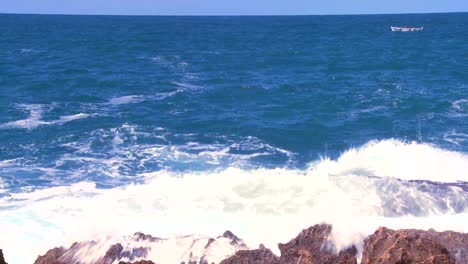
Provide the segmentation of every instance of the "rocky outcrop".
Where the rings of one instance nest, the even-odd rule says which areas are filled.
[[[367,237],[364,242],[365,247],[362,257],[361,264],[407,263],[442,264],[468,263],[467,255],[468,253],[468,234],[464,234],[453,232],[436,232],[432,230],[426,231],[409,229],[405,230],[393,230],[382,227],[380,227],[375,233]]]
[[[281,263],[287,264],[292,263],[296,264],[301,258],[301,264],[333,264],[356,264],[357,262],[356,256],[358,252],[354,246],[345,250],[335,253],[333,246],[328,240],[329,236],[331,235],[332,227],[331,225],[322,224],[320,225],[316,225],[304,230],[295,238],[285,244],[279,244],[279,248],[281,252],[281,258],[280,256]]]
[[[323,225],[316,225],[304,230],[295,238],[285,244],[279,244],[279,248],[281,253],[279,257],[275,256],[270,250],[262,247],[256,250],[251,250],[239,251],[233,256],[220,263],[225,264],[295,264],[299,263],[304,264],[357,264],[357,251],[354,246],[336,253],[333,247],[328,241],[329,236],[331,235],[332,225],[321,224]]]
[[[66,250],[62,247],[57,247],[47,251],[47,252],[44,256],[40,256],[36,259],[35,264],[67,264],[62,260],[61,259],[64,254]]]
[[[253,250],[243,250],[237,251],[235,255],[224,260],[219,264],[280,264],[280,258],[273,254],[271,250],[266,248],[262,245],[260,245],[259,249]]]
[[[50,250],[44,255],[37,258],[35,264],[65,264],[78,263],[85,257],[87,262],[97,264],[128,263],[149,264],[153,261],[157,261],[158,257],[167,259],[167,251],[168,247],[172,247],[171,252],[173,259],[178,259],[190,264],[205,264],[218,263],[225,258],[233,255],[236,251],[248,249],[243,241],[231,232],[227,230],[223,235],[215,238],[204,237],[193,235],[164,239],[155,237],[138,232],[129,237],[125,237],[116,243],[109,245],[111,243],[105,242],[101,243],[94,241],[75,243],[69,248],[65,248],[61,247]],[[148,260],[151,251],[151,258],[157,258]],[[107,248],[107,250],[101,250]]]
[[[364,240],[364,250],[360,264],[468,264],[468,234],[459,233],[450,231],[441,232],[417,230],[393,230],[382,227]],[[357,264],[357,251],[354,246],[337,253],[328,240],[332,230],[330,225],[323,224],[313,226],[304,230],[295,238],[285,244],[278,244],[281,253],[279,257],[272,254],[270,250],[261,247],[260,249],[239,251],[233,256],[223,261],[222,264],[297,264]]]
[[[322,224],[305,229],[289,242],[278,245],[281,255],[277,256],[270,250],[261,245],[258,249],[248,250],[242,240],[229,231],[215,238],[210,238],[195,236],[187,236],[170,239],[157,238],[141,233],[137,233],[123,241],[113,244],[92,263],[101,264],[117,263],[122,264],[153,264],[158,261],[158,253],[167,254],[167,245],[174,246],[174,253],[181,264],[209,264],[213,263],[232,264],[357,264],[357,249],[353,246],[338,252],[329,239],[332,232],[332,225]],[[394,230],[381,227],[364,240],[364,249],[361,260],[361,264],[468,264],[468,234],[447,231],[443,232],[416,230],[411,229]],[[65,264],[74,263],[90,250],[102,246],[93,241],[92,242],[75,243],[68,250],[62,247],[49,250],[44,256],[37,257],[36,264]],[[149,257],[151,251],[151,260],[141,260]],[[0,249],[0,264],[2,259]],[[212,257],[218,255],[218,260]]]
[[[7,264],[4,258],[3,253],[1,248],[0,250],[0,264]]]
[[[433,230],[428,230],[430,231],[423,232],[423,236],[429,236],[433,239],[441,244],[448,249],[448,250],[458,263],[468,263],[468,233],[460,233],[451,231],[437,232]]]

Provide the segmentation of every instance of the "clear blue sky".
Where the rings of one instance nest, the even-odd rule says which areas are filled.
[[[468,12],[468,0],[0,0],[0,13],[23,13],[46,14],[86,14],[151,15],[288,15],[311,14],[366,14],[391,13],[461,12]]]

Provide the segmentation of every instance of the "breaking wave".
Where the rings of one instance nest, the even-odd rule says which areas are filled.
[[[276,242],[285,242],[298,233],[301,229],[317,223],[326,222],[334,225],[333,241],[338,249],[354,243],[359,246],[363,238],[381,225],[393,228],[433,228],[440,230],[468,231],[468,156],[464,153],[443,150],[430,145],[417,143],[406,143],[396,140],[370,141],[364,146],[348,150],[335,160],[324,158],[312,163],[305,169],[241,169],[233,167],[221,170],[193,172],[159,171],[141,173],[145,180],[139,184],[132,184],[109,189],[100,189],[92,182],[83,182],[67,186],[48,188],[32,192],[14,193],[0,199],[0,224],[4,229],[0,242],[13,258],[30,264],[38,254],[43,253],[49,248],[108,234],[125,235],[140,231],[164,237],[171,237],[178,234],[196,234],[217,235],[228,229],[233,230],[253,248],[262,243],[276,249]]]

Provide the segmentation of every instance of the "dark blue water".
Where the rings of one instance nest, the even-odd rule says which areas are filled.
[[[103,188],[137,181],[141,173],[165,170],[180,171],[209,171],[230,167],[247,169],[264,168],[305,168],[310,163],[324,156],[335,158],[350,148],[360,146],[372,140],[396,139],[400,141],[426,143],[442,149],[466,153],[468,149],[468,14],[446,14],[349,16],[248,17],[144,17],[0,15],[0,178],[4,188],[14,192],[25,189],[69,184],[82,181],[93,181]],[[424,32],[401,33],[389,31],[391,25],[424,26]]]

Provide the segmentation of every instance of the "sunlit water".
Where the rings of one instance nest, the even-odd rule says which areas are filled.
[[[468,14],[423,15],[272,17],[120,17],[0,15],[0,248],[4,248],[8,263],[32,263],[36,256],[55,246],[107,235],[123,235],[141,231],[164,237],[193,233],[214,236],[229,228],[254,248],[261,242],[277,251],[276,243],[288,241],[303,228],[325,221],[335,225],[333,241],[338,248],[359,243],[379,226],[468,231],[468,51]],[[391,32],[390,25],[424,26],[424,32]]]

